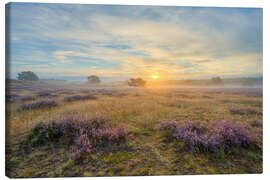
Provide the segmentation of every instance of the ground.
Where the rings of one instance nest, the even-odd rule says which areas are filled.
[[[77,84],[70,86],[67,82],[60,86],[59,83],[34,83],[10,82],[8,93],[12,95],[6,102],[6,174],[10,177],[54,177],[87,176],[122,176],[145,175],[174,175],[197,174],[221,174],[262,173],[262,150],[255,151],[243,148],[232,148],[230,153],[219,152],[215,153],[196,153],[186,150],[181,142],[167,142],[157,129],[157,125],[164,120],[173,120],[177,121],[194,120],[207,122],[227,120],[242,124],[248,124],[256,130],[262,130],[262,88],[201,88],[184,88],[180,86],[156,87],[130,87],[115,84],[110,87],[101,85],[94,87],[87,84]],[[102,151],[85,155],[83,159],[77,160],[71,159],[69,155],[71,149],[55,144],[32,148],[29,152],[21,150],[20,145],[31,130],[39,122],[45,122],[73,114],[82,114],[87,116],[104,115],[111,119],[114,124],[125,123],[131,131],[133,135],[126,146],[110,152]],[[24,111],[19,109],[21,104],[42,99],[52,99],[58,102],[58,106]],[[65,96],[91,94],[97,97],[96,99],[68,102],[63,101]],[[233,108],[255,110],[245,113],[231,113]],[[50,95],[43,97],[38,97],[37,93],[47,91]],[[22,100],[22,97],[34,97],[34,100]],[[255,120],[257,124],[253,125]]]

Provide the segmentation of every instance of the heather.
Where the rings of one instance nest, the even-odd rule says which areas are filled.
[[[231,148],[236,147],[241,148],[260,149],[259,143],[253,136],[258,136],[258,134],[251,135],[250,129],[249,125],[245,124],[238,124],[228,121],[223,121],[217,122],[213,121],[206,123],[201,122],[197,121],[188,121],[181,123],[171,120],[167,121],[161,122],[158,126],[158,130],[166,135],[167,138],[172,138],[178,141],[184,142],[186,147],[190,150],[194,152],[217,152],[221,150],[230,151]]]
[[[262,125],[262,123],[257,119],[255,119],[251,122],[251,126],[254,127],[261,127]]]
[[[30,110],[44,108],[50,108],[58,105],[58,103],[56,101],[52,100],[41,100],[33,102],[32,102],[20,105],[19,109],[22,110]]]
[[[27,137],[26,141],[23,143],[24,147],[28,146],[33,147],[47,145],[51,143],[60,143],[69,147],[73,150],[69,157],[76,159],[80,157],[84,153],[92,153],[98,150],[108,149],[112,146],[127,142],[131,135],[127,127],[123,123],[116,127],[112,127],[112,125],[110,121],[107,117],[103,116],[86,117],[82,115],[75,115],[73,116],[67,116],[57,120],[46,123],[39,123],[33,128],[31,132]]]
[[[255,114],[262,115],[262,112],[254,108],[234,108],[230,109],[230,112],[233,114],[238,114],[242,115]]]
[[[20,96],[16,94],[6,94],[5,97],[6,102],[12,102],[20,98]]]
[[[64,101],[67,102],[78,101],[82,100],[97,99],[95,96],[91,95],[76,95],[72,96],[69,96],[64,98]]]
[[[107,176],[180,175],[203,174],[225,174],[261,173],[263,160],[262,151],[262,132],[263,122],[261,113],[232,113],[230,109],[250,109],[262,112],[262,96],[247,96],[246,94],[255,93],[256,89],[252,88],[235,89],[225,88],[158,88],[121,86],[117,84],[111,87],[100,84],[96,87],[87,83],[61,83],[57,82],[49,83],[35,82],[12,82],[10,90],[7,94],[15,94],[19,96],[17,99],[6,104],[6,122],[7,126],[6,133],[6,171],[8,176],[17,178],[42,177]],[[58,105],[43,107],[37,105],[36,109],[29,105],[29,110],[19,110],[20,106],[46,100],[55,101]],[[71,103],[62,101],[67,97],[75,95],[84,96],[90,95],[94,95],[97,99],[75,100]],[[47,92],[59,95],[57,96],[42,97],[36,96],[37,92]],[[35,100],[30,100],[32,96]],[[25,101],[21,100],[25,97]]]
[[[38,92],[37,95],[40,97],[49,97],[53,96],[51,92],[52,91],[40,91],[42,92]]]
[[[22,101],[26,101],[35,100],[36,98],[32,96],[23,96],[19,99]]]

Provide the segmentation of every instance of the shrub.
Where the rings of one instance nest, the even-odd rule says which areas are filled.
[[[39,123],[33,128],[31,133],[27,136],[26,144],[33,146],[39,146],[51,143],[60,142],[64,145],[71,146],[72,150],[71,157],[76,159],[80,157],[83,153],[90,153],[102,149],[108,149],[109,146],[114,145],[118,145],[127,141],[130,137],[130,132],[124,124],[120,124],[117,128],[111,128],[111,124],[108,118],[104,116],[87,117],[79,115],[64,117],[58,120],[47,123]]]
[[[35,100],[35,97],[29,96],[23,96],[19,99],[22,101],[26,101]]]
[[[113,93],[109,96],[117,97],[121,98],[128,95],[127,93]]]
[[[20,98],[20,96],[16,94],[6,94],[5,97],[6,102],[12,102]]]
[[[25,72],[18,73],[18,78],[17,76],[18,80],[22,80],[35,81],[39,80],[38,76],[34,73],[30,71],[23,71]]]
[[[252,121],[251,124],[252,127],[261,127],[262,125],[263,124],[256,119]]]
[[[213,132],[213,133],[221,135],[225,146],[229,148],[230,147],[242,147],[247,148],[251,146],[254,142],[252,137],[251,136],[249,131],[250,127],[249,128],[248,124],[236,124],[231,122],[221,121],[222,122],[213,123],[212,121],[211,126],[210,126]]]
[[[99,84],[101,82],[98,76],[92,75],[88,77],[88,82],[92,84]]]
[[[57,106],[57,102],[53,100],[42,100],[38,101],[25,104],[22,104],[19,109],[24,110],[30,110],[34,109],[45,108]]]
[[[92,95],[76,95],[72,96],[69,96],[64,98],[64,101],[67,102],[77,101],[82,100],[97,99],[97,97]]]
[[[57,93],[59,94],[71,94],[75,93],[71,90],[62,90]]]
[[[127,82],[129,86],[134,86],[141,87],[145,86],[146,83],[147,82],[140,78],[131,78],[131,79],[127,81]]]
[[[219,122],[209,122],[208,124],[195,121],[190,121],[183,123],[178,123],[174,121],[164,121],[158,125],[159,131],[164,132],[164,131],[168,132],[169,130],[171,136],[169,138],[184,142],[187,148],[194,152],[216,152],[222,149],[226,151],[229,151],[231,147],[255,148],[259,148],[257,140],[250,135],[249,128],[248,124],[241,125],[230,122],[223,121]]]
[[[62,135],[62,133],[59,128],[61,128],[54,122],[47,124],[43,123],[39,123],[33,128],[31,132],[27,137],[27,143],[32,146],[34,147],[48,144],[50,142],[57,142]]]
[[[233,114],[238,114],[242,115],[255,114],[262,115],[262,112],[256,109],[252,108],[233,108],[229,110],[231,111],[230,112]]]
[[[222,79],[219,77],[215,77],[211,78],[212,85],[213,84],[218,85],[222,84]]]
[[[90,93],[90,90],[84,89],[79,90],[80,93],[88,93],[86,94]]]
[[[57,95],[52,94],[51,91],[42,91],[37,93],[38,97],[56,97]]]
[[[158,130],[161,131],[166,131],[175,132],[179,125],[180,124],[176,121],[172,120],[167,120],[169,121],[163,121],[159,124],[158,125]]]

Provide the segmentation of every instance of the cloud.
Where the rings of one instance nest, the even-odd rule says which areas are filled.
[[[169,7],[139,6],[117,6],[50,4],[10,3],[10,32],[11,40],[10,44],[11,54],[10,58],[15,73],[27,69],[32,68],[39,72],[48,74],[52,71],[57,74],[88,75],[89,73],[104,76],[126,77],[139,76],[147,77],[154,73],[160,74],[160,77],[172,78],[193,77],[233,74],[240,76],[262,73],[262,9],[232,8],[211,8]]]

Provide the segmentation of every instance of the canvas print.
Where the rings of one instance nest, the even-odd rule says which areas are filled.
[[[262,65],[262,8],[154,6],[71,4],[23,3],[8,3],[6,7],[6,147],[5,155],[6,175],[12,178],[54,177],[136,176],[169,175],[232,174],[251,174],[262,173],[262,135],[263,118],[262,103],[262,80],[263,76]]]

